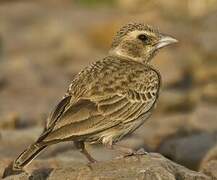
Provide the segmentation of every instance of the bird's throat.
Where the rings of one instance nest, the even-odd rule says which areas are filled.
[[[120,51],[122,50],[115,48],[117,49],[113,49],[109,51],[109,55],[119,57],[123,59],[133,60],[134,61],[140,62],[144,64],[148,64],[151,60],[152,59],[155,53],[154,52],[152,56],[152,54],[150,54],[144,57],[137,56],[135,57],[136,56],[131,56],[131,55],[123,51]]]

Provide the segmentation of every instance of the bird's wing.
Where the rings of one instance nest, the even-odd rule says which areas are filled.
[[[132,89],[128,89],[128,90],[125,94],[121,95],[115,95],[105,99],[99,101],[98,103],[99,109],[105,116],[114,121],[120,121],[124,123],[126,123],[136,119],[137,118],[142,114],[143,114],[149,111],[153,106],[154,105],[157,98],[158,89],[153,87],[151,85],[147,87],[147,90],[140,92],[138,90]]]
[[[47,119],[47,123],[45,129],[45,130],[52,126],[62,114],[65,110],[68,105],[69,105],[71,98],[71,96],[67,96],[65,97],[61,100],[50,114]]]
[[[47,119],[46,125],[42,133],[39,137],[37,141],[39,142],[45,138],[47,136],[54,126],[56,122],[62,115],[66,109],[70,104],[71,96],[65,96],[56,106],[52,112],[51,110],[51,112]]]
[[[150,69],[145,71],[141,70],[137,71],[135,70],[131,73],[126,72],[123,77],[116,80],[117,84],[114,85],[110,84],[109,87],[114,87],[119,90],[114,92],[111,96],[104,96],[100,98],[96,98],[99,109],[105,116],[114,121],[122,121],[125,123],[129,121],[134,120],[139,116],[147,112],[152,108],[156,101],[158,97],[160,86],[160,74],[150,67]]]
[[[113,93],[106,93],[106,91],[102,91],[105,93],[98,93],[84,99],[80,98],[77,102],[71,103],[64,111],[57,120],[51,122],[55,122],[52,129],[48,134],[44,140],[45,141],[51,141],[65,139],[75,137],[80,137],[88,135],[97,133],[122,123],[126,123],[130,121],[134,120],[141,115],[149,111],[153,106],[158,96],[159,86],[159,80],[156,74],[151,78],[147,78],[145,74],[144,82],[140,79],[144,77],[140,77],[137,81],[126,82],[129,84],[124,88],[114,86],[120,90],[118,91],[110,91]]]
[[[55,123],[51,131],[45,135],[42,141],[47,142],[70,139],[74,137],[80,137],[94,133],[96,133],[112,127],[118,124],[118,122],[110,122],[106,120],[106,118],[103,113],[98,110],[98,106],[97,103],[87,99],[80,99],[79,101],[73,104],[67,109],[65,111],[61,116]]]

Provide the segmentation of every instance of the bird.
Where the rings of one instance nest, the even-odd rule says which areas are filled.
[[[85,147],[85,143],[100,143],[109,148],[114,149],[119,149],[130,154],[136,152],[128,148],[118,147],[117,142],[127,135],[132,133],[143,124],[151,115],[158,99],[161,85],[161,77],[160,72],[151,65],[150,62],[160,49],[170,44],[179,42],[171,36],[161,33],[158,29],[146,24],[138,22],[131,22],[121,27],[114,37],[108,55],[100,60],[94,62],[79,72],[73,79],[64,96],[49,115],[44,129],[39,138],[18,156],[5,170],[3,177],[23,172],[25,167],[43,150],[53,144],[68,141],[72,141],[77,149],[84,154],[91,164],[97,161],[90,155]]]

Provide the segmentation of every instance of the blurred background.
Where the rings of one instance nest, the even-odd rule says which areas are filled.
[[[113,35],[123,25],[129,22],[138,21],[153,25],[163,32],[173,36],[179,40],[179,44],[164,49],[153,59],[152,63],[161,73],[163,80],[163,86],[158,105],[153,115],[147,123],[120,143],[135,148],[143,147],[148,151],[159,152],[170,159],[191,169],[209,173],[210,164],[211,160],[217,160],[217,23],[217,0],[184,0],[180,1],[168,0],[66,0],[59,1],[55,0],[39,0],[35,1],[19,0],[0,0],[0,160],[0,174],[4,166],[19,154],[27,146],[35,140],[43,129],[47,115],[64,94],[75,74],[92,62],[100,59],[107,55]],[[48,148],[38,159],[31,164],[29,168],[42,167],[57,167],[62,163],[66,163],[70,161],[85,162],[85,158],[77,151],[73,151],[73,143],[62,143]],[[99,147],[89,146],[91,153],[99,160],[106,160],[115,157],[118,153]]]

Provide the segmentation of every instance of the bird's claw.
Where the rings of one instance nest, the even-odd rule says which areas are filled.
[[[134,156],[143,155],[148,155],[148,152],[143,149],[145,148],[140,148],[140,149],[133,151],[132,152],[132,153],[127,154],[116,157],[115,159],[120,159],[132,156],[136,155]]]
[[[143,149],[145,148],[141,148],[139,149],[132,154],[134,155],[148,155],[148,152]]]
[[[87,163],[87,165],[92,171],[92,168],[93,170],[92,165],[97,163],[98,161],[94,159],[90,161]]]

